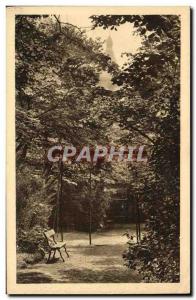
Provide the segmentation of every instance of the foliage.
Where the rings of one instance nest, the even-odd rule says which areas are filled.
[[[43,230],[48,228],[48,218],[51,213],[51,206],[48,202],[46,196],[46,192],[43,188],[43,184],[40,175],[35,175],[34,170],[29,168],[29,166],[17,171],[17,199],[16,203],[17,222],[17,245],[20,250],[28,252],[33,252],[37,249],[44,246],[45,242],[44,241]]]
[[[179,241],[177,244],[175,241],[176,235],[173,237],[171,231],[168,227],[168,236],[166,239],[160,234],[157,240],[157,235],[156,231],[149,231],[142,240],[140,244],[134,244],[130,237],[128,243],[128,249],[123,253],[123,257],[125,261],[125,265],[130,268],[136,270],[142,274],[143,280],[145,282],[179,282],[179,271],[180,267],[179,254]],[[165,221],[169,221],[169,226],[174,226],[171,220],[167,217],[160,223],[164,223]],[[155,221],[151,218],[152,223]]]
[[[130,246],[125,259],[129,267],[133,268],[137,267],[146,281],[152,282],[156,281],[165,282],[179,281],[179,175],[180,111],[179,107],[180,87],[180,20],[178,16],[165,16],[159,15],[133,16],[125,15],[119,16],[107,15],[91,16],[94,27],[99,26],[117,30],[118,26],[127,22],[132,23],[136,31],[142,38],[142,45],[138,52],[134,54],[127,53],[127,60],[122,71],[113,77],[113,82],[121,87],[118,93],[116,104],[113,111],[122,129],[128,131],[121,140],[134,142],[140,144],[146,144],[150,150],[151,156],[148,165],[143,169],[139,168],[137,172],[137,179],[131,187],[132,193],[138,194],[144,211],[148,219],[146,225],[147,235],[141,245]],[[142,257],[138,258],[138,253],[144,246],[147,250]],[[130,166],[131,177],[134,177],[135,171]],[[148,252],[148,258],[144,257]]]
[[[83,210],[87,212],[86,207],[88,202],[87,195],[87,189],[89,178],[83,179],[83,177],[89,166],[81,168],[77,165],[62,165],[62,199],[61,208],[57,202],[59,190],[59,175],[60,171],[58,163],[50,163],[47,158],[47,149],[55,144],[80,146],[86,144],[94,144],[94,141],[103,143],[108,140],[104,130],[109,123],[97,117],[99,112],[104,111],[104,103],[101,99],[107,92],[98,86],[100,72],[104,70],[116,74],[117,66],[112,63],[110,58],[102,53],[102,43],[88,39],[84,31],[71,24],[62,24],[56,16],[30,16],[16,15],[16,153],[17,175],[17,219],[18,245],[24,250],[32,251],[41,240],[41,231],[49,226],[59,230],[56,218],[57,210],[65,208],[65,212],[74,207],[74,212],[82,215]],[[97,227],[101,217],[101,213],[97,208],[100,194],[96,201],[92,202],[95,207],[94,213],[96,217],[95,228]],[[72,201],[75,185],[81,186],[81,196],[79,201]],[[66,226],[66,222],[60,212],[58,217],[65,223],[60,226]],[[98,182],[100,177],[98,173],[93,181]],[[74,202],[70,205],[69,201]]]
[[[158,16],[100,15],[91,17],[94,27],[99,26],[116,30],[122,24],[128,22],[134,24],[135,32],[142,37],[142,47],[134,55],[127,53],[127,61],[122,69],[118,68],[107,55],[103,54],[101,43],[88,38],[82,29],[68,23],[64,24],[55,16],[18,16],[16,18],[16,149],[17,179],[17,243],[22,250],[34,252],[43,241],[43,230],[49,226],[57,229],[68,226],[71,222],[77,223],[77,228],[87,230],[89,218],[89,206],[91,202],[93,215],[93,230],[97,229],[104,220],[111,196],[105,189],[111,179],[125,184],[128,193],[138,199],[146,217],[146,235],[139,245],[129,244],[129,248],[124,257],[128,266],[141,272],[145,282],[175,282],[179,280],[179,139],[180,113],[179,103],[180,91],[180,21],[178,16]],[[151,156],[149,162],[145,165],[134,166],[134,164],[117,169],[104,163],[94,167],[84,164],[74,164],[50,163],[47,158],[47,149],[55,144],[61,145],[74,144],[73,146],[94,145],[95,140],[98,145],[111,142],[136,145],[146,145]],[[111,72],[113,82],[120,87],[114,93],[99,86],[99,76],[102,71]],[[90,184],[90,167],[91,171],[91,187]]]

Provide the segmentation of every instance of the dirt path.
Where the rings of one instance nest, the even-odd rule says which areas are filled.
[[[116,229],[105,232],[93,234],[92,238],[93,246],[88,246],[88,234],[84,233],[65,233],[64,238],[67,242],[67,248],[71,258],[66,257],[65,253],[63,253],[66,262],[63,262],[57,257],[56,261],[46,265],[46,260],[38,264],[32,266],[28,266],[28,268],[18,270],[18,274],[17,279],[18,283],[45,283],[88,282],[140,282],[141,280],[139,276],[133,271],[126,268],[123,264],[122,254],[126,247],[126,237],[122,236],[126,229]]]

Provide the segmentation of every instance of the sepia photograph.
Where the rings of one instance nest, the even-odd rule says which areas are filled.
[[[8,249],[7,276],[8,294],[30,294],[138,294],[190,293],[190,254],[189,135],[189,17],[190,9],[186,7],[129,7],[125,8],[97,7],[19,7],[7,7],[7,80],[8,84],[7,105],[7,226]]]

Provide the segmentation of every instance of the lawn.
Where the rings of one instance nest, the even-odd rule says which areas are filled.
[[[46,265],[46,258],[40,263],[33,265],[29,265],[24,269],[18,269],[17,276],[17,283],[79,283],[115,282],[140,282],[141,278],[135,271],[131,270],[124,266],[124,262],[122,258],[122,254],[128,246],[126,245],[127,239],[123,234],[127,229],[130,233],[134,233],[134,227],[129,225],[128,225],[105,232],[94,233],[92,236],[92,245],[90,246],[88,242],[88,234],[86,233],[74,232],[64,233],[64,238],[67,242],[67,249],[70,255],[70,259],[66,257],[65,253],[62,253],[65,259],[65,263],[57,256],[56,260]]]

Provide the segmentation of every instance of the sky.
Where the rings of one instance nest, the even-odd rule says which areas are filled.
[[[107,39],[110,34],[113,41],[113,49],[116,62],[121,67],[126,60],[126,57],[121,57],[122,52],[136,53],[138,48],[141,46],[141,40],[140,36],[134,34],[133,24],[127,23],[124,24],[117,27],[117,31],[108,29],[98,28],[91,30],[91,28],[86,28],[87,35],[92,38],[101,38],[101,42]],[[90,27],[92,24],[88,14],[76,12],[73,14],[62,14],[60,17],[61,21],[70,23],[79,27]]]

